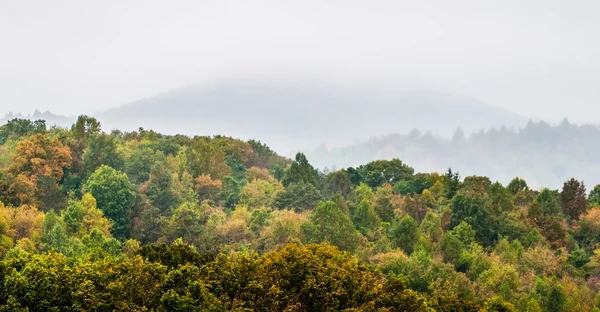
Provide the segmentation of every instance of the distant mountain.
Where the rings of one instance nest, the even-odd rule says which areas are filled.
[[[54,114],[48,111],[42,112],[36,110],[32,113],[27,115],[20,113],[14,113],[10,112],[0,119],[0,125],[4,124],[8,121],[17,118],[21,119],[38,120],[45,120],[48,127],[56,125],[62,127],[69,127],[75,122],[75,118],[67,116],[59,115]]]
[[[131,130],[142,127],[166,133],[181,133],[195,135],[207,135],[222,134],[246,139],[259,138],[282,153],[322,143],[341,145],[348,144],[383,134],[407,132],[414,128],[451,135],[458,126],[468,133],[499,126],[516,127],[524,125],[528,120],[522,116],[469,97],[421,88],[392,89],[380,87],[338,85],[315,81],[297,80],[228,80],[208,85],[186,87],[117,107],[97,114],[104,127]]]

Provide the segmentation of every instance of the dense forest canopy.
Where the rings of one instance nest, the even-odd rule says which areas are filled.
[[[292,159],[282,157],[258,140],[241,140],[225,136],[199,137],[165,135],[149,130],[103,132],[99,120],[81,115],[70,128],[48,127],[43,120],[12,119],[0,128],[0,286],[0,311],[249,311],[600,311],[600,188],[570,177],[555,188],[538,188],[519,176],[503,184],[485,176],[460,173],[453,167],[439,172],[417,172],[406,159],[373,160],[335,171],[320,171],[305,154],[299,153]],[[492,131],[464,139],[455,136],[456,146],[489,146],[488,155],[501,154],[504,141],[520,146],[537,142],[541,151],[530,158],[541,157],[549,145],[566,152],[569,147],[555,144],[565,132],[590,141],[597,129],[564,124],[555,128],[532,124],[524,132]],[[592,150],[572,151],[572,159],[585,159]],[[426,134],[400,138],[426,143]],[[439,155],[454,158],[452,150]]]
[[[470,134],[458,128],[451,138],[436,136],[429,132],[423,132],[416,130],[404,135],[398,134],[376,137],[364,142],[343,147],[328,148],[324,146],[311,150],[303,150],[317,168],[339,168],[355,166],[375,160],[400,157],[420,171],[442,171],[449,167],[456,169],[465,175],[484,175],[507,184],[515,176],[520,176],[526,179],[530,186],[559,188],[566,179],[575,176],[593,185],[600,183],[600,163],[596,157],[600,152],[600,127],[592,125],[577,125],[569,123],[566,119],[554,126],[544,122],[530,122],[522,128],[512,128],[502,127]]]

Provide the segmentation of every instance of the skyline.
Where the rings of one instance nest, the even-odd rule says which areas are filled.
[[[20,1],[0,3],[0,32],[5,48],[0,51],[0,113],[12,112],[51,111],[60,114],[92,113],[196,83],[208,83],[233,77],[275,78],[280,77],[306,77],[346,83],[377,83],[393,85],[424,84],[475,98],[531,118],[559,120],[565,117],[576,123],[598,122],[600,91],[596,86],[600,74],[600,41],[594,39],[600,31],[600,22],[596,17],[600,4],[595,1],[579,1],[572,6],[563,1],[505,1],[493,4],[470,0],[447,3],[438,0],[415,3],[407,1],[334,1],[323,3],[316,1],[291,2],[261,1],[242,3],[231,1],[179,1],[169,4],[159,1],[111,1],[93,3],[63,0],[56,2]]]

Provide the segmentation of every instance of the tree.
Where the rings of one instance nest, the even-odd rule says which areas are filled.
[[[421,194],[425,190],[431,188],[435,182],[435,179],[429,174],[417,173],[408,180],[402,180],[396,183],[393,187],[395,192],[403,195],[412,194]]]
[[[444,178],[444,196],[449,200],[453,198],[460,188],[460,177],[458,172],[454,173],[451,169],[452,168],[448,168],[448,170],[445,175]]]
[[[203,237],[204,229],[203,228],[207,221],[207,215],[205,211],[206,206],[201,206],[196,202],[190,202],[188,201],[183,203],[173,211],[173,213],[167,224],[163,229],[165,242],[172,242],[177,239],[181,239],[186,243],[198,247],[203,247],[203,244],[208,244],[209,242],[202,239]]]
[[[64,168],[70,166],[71,158],[69,150],[55,139],[51,139],[41,134],[37,134],[28,139],[23,141],[17,145],[16,151],[13,155],[13,161],[7,169],[7,172],[16,175],[22,175],[33,181],[37,181],[38,178],[44,176],[51,177],[58,182],[62,177],[64,173]]]
[[[88,141],[88,145],[83,155],[83,163],[84,161],[83,169],[84,173],[83,174],[84,179],[89,176],[101,166],[104,165],[120,170],[123,168],[124,164],[123,158],[116,148],[118,144],[115,137],[102,133],[90,135]]]
[[[526,311],[524,312],[541,312],[543,311],[537,300],[535,298],[531,298],[527,304]]]
[[[397,195],[393,193],[392,187],[388,184],[385,184],[376,190],[373,200],[374,204],[375,204],[374,208],[377,213],[382,221],[386,222],[391,223],[395,215],[395,211],[401,203],[401,198]]]
[[[496,239],[497,234],[495,229],[497,225],[493,221],[485,200],[481,195],[467,195],[459,193],[451,201],[452,217],[451,218],[450,227],[453,228],[457,226],[463,221],[469,224],[475,231],[475,235],[478,241],[484,245],[491,245]]]
[[[28,139],[24,140],[17,145],[16,150],[12,157],[13,161],[7,169],[7,173],[14,177],[13,183],[9,189],[19,198],[21,203],[35,203],[36,199],[30,197],[26,198],[21,195],[36,193],[41,183],[46,184],[52,188],[57,188],[59,182],[63,177],[65,168],[69,167],[72,160],[69,149],[62,145],[58,140],[49,138],[41,134],[37,134]]]
[[[353,187],[352,183],[348,177],[347,172],[343,170],[339,170],[328,174],[325,176],[322,193],[328,200],[332,197],[337,194],[339,194],[345,198],[347,198],[352,192],[354,187]]]
[[[514,201],[510,191],[502,186],[503,185],[498,182],[493,183],[489,189],[489,204],[491,213],[497,216],[501,215],[504,212],[508,212],[514,210]]]
[[[25,136],[33,134],[46,134],[46,125],[44,120],[37,120],[33,122],[31,120],[15,118],[8,121],[4,125],[0,126],[0,144],[4,144],[9,139],[18,139]]]
[[[142,205],[138,210],[135,217],[132,221],[131,236],[143,244],[149,244],[157,242],[161,236],[166,224],[168,224],[167,220],[162,216],[159,208],[148,205]]]
[[[443,253],[444,259],[447,262],[457,265],[466,248],[457,235],[455,235],[451,230],[442,237],[441,242],[441,249]]]
[[[561,205],[560,207],[559,201],[560,195],[557,190],[551,190],[545,187],[538,195],[536,198],[537,202],[540,204],[542,215],[556,215],[560,214],[561,210]]]
[[[283,193],[284,188],[279,181],[275,180],[271,182],[264,180],[255,180],[243,186],[239,195],[239,204],[246,205],[250,208],[267,207],[271,208],[279,193]]]
[[[400,181],[412,179],[411,178],[414,172],[413,168],[405,164],[400,160],[395,158],[391,160],[379,160],[370,162],[367,164],[358,168],[358,171],[363,182],[372,187],[378,187],[386,183],[393,185]]]
[[[199,202],[206,200],[215,200],[219,194],[223,187],[223,184],[221,180],[217,180],[213,179],[208,175],[202,174],[195,180],[195,184],[194,188],[198,195]]]
[[[62,212],[62,219],[64,220],[66,227],[70,234],[78,236],[80,238],[91,233],[92,230],[97,230],[107,237],[111,237],[110,230],[110,221],[104,217],[103,212],[99,209],[97,207],[96,199],[90,194],[85,194],[80,201],[71,200],[68,207]]]
[[[72,125],[71,130],[75,138],[88,139],[89,137],[100,133],[101,127],[100,122],[96,118],[85,115],[80,115],[74,125]]]
[[[133,208],[136,193],[132,184],[125,173],[116,170],[106,165],[101,165],[88,179],[84,187],[84,192],[90,193],[96,200],[98,206],[107,218],[113,222],[112,235],[119,240],[124,240],[127,236],[130,225],[129,211]]]
[[[590,191],[590,193],[588,197],[588,201],[590,205],[600,205],[600,185],[596,185],[592,191]]]
[[[179,266],[189,264],[200,267],[215,259],[212,255],[201,255],[191,246],[175,242],[170,245],[162,244],[151,244],[145,245],[138,249],[135,253],[141,256],[148,261],[162,264],[171,269],[175,269]]]
[[[428,210],[427,208],[420,199],[420,195],[416,194],[411,196],[409,195],[405,196],[402,201],[402,210],[419,222],[423,219],[425,215]]]
[[[355,212],[353,217],[354,223],[358,230],[364,235],[369,236],[376,231],[379,227],[381,221],[370,202],[365,199],[358,204]]]
[[[425,215],[425,216],[419,227],[420,232],[434,242],[439,242],[444,232],[441,226],[441,216],[429,210]]]
[[[332,201],[320,202],[311,216],[311,222],[302,225],[302,230],[305,236],[307,243],[321,243],[326,242],[338,247],[342,250],[353,251],[358,247],[360,234],[356,230],[350,218]]]
[[[418,224],[412,217],[406,215],[401,218],[397,216],[389,230],[390,235],[390,239],[394,247],[400,248],[409,255],[413,253],[415,246],[419,239]]]
[[[473,194],[478,194],[482,195],[487,194],[490,189],[492,185],[491,181],[488,177],[480,176],[469,176],[464,178],[461,191]]]
[[[303,153],[297,153],[295,157],[295,161],[286,169],[284,175],[282,179],[282,184],[286,187],[291,184],[296,184],[303,183],[310,184],[315,187],[318,187],[319,177],[317,172],[314,168],[308,161],[306,157]]]
[[[156,152],[147,147],[140,147],[132,149],[124,163],[124,171],[130,178],[133,183],[140,184],[148,180],[151,171],[154,164],[165,160],[165,156],[161,151]]]
[[[591,258],[586,252],[583,248],[578,248],[574,250],[568,255],[568,260],[570,264],[571,264],[577,268],[581,268],[582,267],[589,262],[590,262]]]
[[[217,148],[206,138],[201,137],[195,139],[192,146],[186,149],[184,153],[185,169],[191,174],[194,179],[203,174],[209,175],[213,180],[220,180],[232,173],[231,169],[227,164],[225,158],[225,153],[221,150]]]
[[[321,195],[317,188],[315,188],[312,184],[301,182],[289,185],[284,192],[278,192],[274,202],[275,207],[280,209],[289,208],[299,211],[303,211],[313,209],[321,199]]]
[[[584,183],[582,183],[573,178],[564,183],[561,195],[561,207],[564,214],[570,217],[571,220],[579,220],[580,215],[586,211],[588,207],[588,204],[586,198],[586,189]]]
[[[529,188],[525,180],[521,178],[517,177],[516,177],[508,184],[507,188],[511,193],[512,195],[516,195],[517,193],[522,192],[529,191]]]
[[[154,163],[151,169],[148,182],[147,181],[146,193],[152,204],[154,206],[164,213],[172,206],[176,206],[178,204],[174,192],[175,181],[173,176],[174,172],[166,161],[163,161]]]

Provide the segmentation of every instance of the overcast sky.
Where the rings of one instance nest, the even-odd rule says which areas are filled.
[[[282,1],[166,1],[0,0],[0,115],[9,112],[28,112],[37,109],[72,115],[97,111],[193,83],[231,77],[315,77],[328,80],[393,84],[422,83],[478,98],[526,116],[557,120],[567,115],[573,122],[600,122],[600,1],[511,0],[435,1]]]

